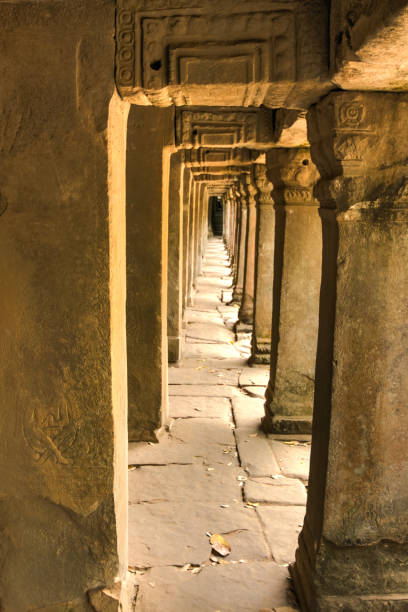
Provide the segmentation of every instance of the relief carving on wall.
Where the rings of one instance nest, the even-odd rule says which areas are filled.
[[[70,465],[74,462],[66,456],[66,452],[74,443],[77,437],[77,427],[72,418],[66,402],[62,406],[54,410],[44,412],[35,407],[27,411],[23,427],[24,437],[33,454],[34,460],[40,464],[43,464],[49,460],[53,460],[55,463],[63,465]]]
[[[341,164],[346,173],[353,173],[357,171],[363,161],[366,148],[372,144],[374,132],[368,118],[365,106],[362,101],[358,97],[348,96],[344,102],[336,104],[335,109],[333,137],[333,150],[336,161]]]

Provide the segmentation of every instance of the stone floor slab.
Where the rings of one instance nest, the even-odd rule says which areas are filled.
[[[209,322],[217,324],[223,324],[223,320],[221,314],[216,311],[202,311],[198,310],[186,309],[185,314],[185,322],[188,326],[189,323],[204,323]]]
[[[257,507],[256,510],[259,514],[268,543],[271,549],[274,560],[279,564],[289,564],[295,561],[295,553],[297,546],[298,536],[302,528],[305,512],[304,506],[266,506],[264,507]]]
[[[203,384],[199,385],[183,385],[179,384],[175,385],[169,385],[169,396],[186,396],[219,397],[230,398],[239,395],[239,390],[235,387],[231,385],[216,384],[208,385]]]
[[[194,358],[231,359],[236,359],[241,357],[241,351],[235,348],[235,344],[213,344],[197,342],[193,343],[185,343],[183,359]]]
[[[268,385],[270,373],[270,369],[269,366],[255,366],[244,368],[240,375],[239,380],[239,385],[243,387],[253,386],[252,385],[265,387]]]
[[[218,465],[212,468],[202,465],[171,465],[167,466],[147,466],[134,469],[128,473],[129,483],[129,504],[147,502],[151,503],[168,502],[178,502],[182,504],[187,500],[205,503],[209,501],[213,504],[228,505],[234,505],[237,501],[242,502],[242,491],[238,477],[245,474],[241,468],[236,466]]]
[[[267,440],[261,432],[257,433],[252,433],[245,429],[235,429],[235,436],[237,444],[240,461],[242,466],[250,476],[259,477],[275,475],[280,473],[279,467],[273,452]]]
[[[217,358],[211,357],[186,357],[184,354],[180,367],[186,367],[193,368],[204,365],[210,369],[235,369],[239,370],[243,368],[246,362],[245,358],[238,356],[231,358],[225,358],[221,357]]]
[[[184,503],[152,503],[129,505],[129,565],[139,567],[154,567],[170,565],[201,564],[208,560],[211,553],[211,547],[207,533],[219,533],[224,535],[231,547],[230,560],[264,560],[269,558],[269,553],[254,509],[244,507],[238,503],[228,508],[222,508],[217,504],[201,503],[185,500]]]
[[[279,477],[271,478],[273,477],[255,478],[251,477],[245,482],[244,491],[246,500],[253,503],[287,505],[296,505],[305,506],[307,498],[306,489],[300,480],[291,478]]]
[[[203,457],[200,453],[200,449],[195,448],[194,445],[187,445],[183,443],[175,441],[167,434],[160,439],[160,444],[141,442],[129,444],[128,459],[129,466],[146,465],[159,465],[178,464],[185,465],[203,462]]]
[[[169,396],[169,414],[171,418],[198,418],[202,417],[209,418],[220,418],[231,423],[231,410],[230,399],[219,397],[202,397],[198,396],[194,397],[186,396]]]
[[[194,419],[176,419],[170,423],[170,433],[162,437],[159,444],[141,443],[134,443],[129,446],[129,465],[135,466],[140,465],[155,465],[204,463],[208,465],[223,464],[229,464],[238,465],[234,436],[230,424],[220,419],[192,418]]]
[[[213,343],[224,343],[231,344],[234,340],[234,334],[225,328],[223,324],[219,324],[210,322],[202,323],[195,322],[187,324],[186,333],[186,340],[190,340],[207,341]]]
[[[230,370],[219,368],[210,368],[203,364],[194,368],[169,367],[168,373],[170,385],[180,384],[187,385],[230,385],[237,386],[239,374],[237,370]]]
[[[267,387],[251,385],[253,386],[248,386],[243,388],[243,391],[250,397],[251,397],[265,401],[265,396],[266,388]]]
[[[263,609],[270,609],[289,605],[293,607],[292,599],[288,591],[288,570],[270,562],[253,562],[246,564],[230,564],[206,567],[196,574],[173,567],[161,568],[154,568],[138,578],[139,590],[135,612],[152,612],[162,610],[166,612],[213,612],[217,611],[228,612],[258,612]]]
[[[269,443],[275,455],[282,474],[291,478],[297,478],[307,482],[309,475],[309,469],[311,445],[295,441],[288,441],[282,442],[275,440],[269,440]]]
[[[253,433],[259,431],[262,419],[264,415],[264,401],[259,399],[251,398],[247,396],[240,397],[231,398],[234,418],[237,428],[244,429],[249,429]]]

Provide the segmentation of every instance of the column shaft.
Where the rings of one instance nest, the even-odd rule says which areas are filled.
[[[191,237],[191,223],[190,219],[191,211],[190,203],[191,181],[192,181],[190,169],[184,165],[182,185],[182,195],[183,217],[183,247],[182,251],[183,263],[183,313],[187,304],[188,290],[188,280],[189,272],[188,274],[189,253]]]
[[[307,511],[293,573],[304,610],[321,612],[375,610],[406,610],[408,605],[408,505],[406,487],[408,472],[406,453],[408,442],[407,380],[408,360],[408,267],[408,171],[406,163],[408,124],[408,95],[342,92],[330,95],[310,110],[308,120],[313,156],[323,177],[317,187],[323,224],[323,268],[317,360],[312,452]]]
[[[254,179],[258,190],[257,199],[257,217],[255,261],[254,308],[254,322],[251,349],[250,363],[269,364],[271,347],[272,309],[275,230],[275,212],[271,194],[272,186],[266,176],[266,165],[254,164]]]
[[[172,154],[170,160],[169,205],[168,263],[168,306],[167,310],[168,342],[168,361],[175,364],[181,357],[182,321],[182,284],[183,260],[182,256],[183,242],[183,212],[182,190],[183,160],[184,154],[182,150]]]
[[[234,285],[233,301],[239,304],[242,299],[244,280],[245,263],[247,230],[247,214],[248,210],[247,201],[245,198],[241,198],[239,206],[239,226],[238,245],[237,249],[238,253],[238,260],[236,278]]]
[[[129,411],[129,440],[156,440],[155,431],[161,428],[167,419],[167,286],[168,230],[168,201],[170,154],[163,154],[163,146],[172,142],[173,133],[172,129],[173,113],[168,109],[132,106],[129,118],[128,133],[127,182],[127,324]]]
[[[254,295],[255,273],[255,261],[256,219],[257,215],[255,195],[256,191],[251,179],[247,179],[247,192],[245,195],[248,199],[247,220],[246,253],[244,275],[243,296],[241,306],[239,312],[239,322],[252,331],[253,319]]]
[[[309,148],[276,149],[267,154],[269,176],[274,186],[272,194],[276,203],[276,227],[274,291],[270,378],[266,395],[264,428],[279,433],[310,433],[313,413],[315,367],[318,328],[319,298],[321,278],[321,228],[317,203],[313,195],[313,187],[318,177],[318,172],[311,160]]]

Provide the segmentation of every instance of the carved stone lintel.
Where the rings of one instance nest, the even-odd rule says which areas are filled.
[[[210,106],[214,104],[232,106],[259,107],[267,100],[270,107],[284,106],[285,99],[290,95],[297,78],[306,81],[312,80],[316,99],[321,95],[320,79],[327,74],[327,45],[326,36],[327,8],[325,0],[306,0],[300,4],[293,2],[253,2],[246,0],[197,0],[193,2],[166,0],[118,0],[116,34],[117,46],[116,63],[117,67],[116,82],[121,95],[138,104],[192,106],[200,104]]]
[[[178,110],[176,114],[176,142],[178,146],[190,148],[214,148],[218,149],[236,147],[252,147],[252,148],[273,146],[272,111],[264,110],[235,110],[226,108],[212,109],[188,109]]]

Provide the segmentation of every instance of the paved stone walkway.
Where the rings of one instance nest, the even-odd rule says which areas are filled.
[[[139,585],[135,608],[137,612],[218,612],[258,612],[262,610],[298,609],[291,593],[287,566],[293,561],[298,536],[304,516],[310,446],[308,442],[266,438],[260,430],[260,419],[263,414],[263,397],[269,374],[267,367],[247,367],[250,337],[241,334],[237,342],[233,330],[237,317],[237,307],[229,305],[231,279],[227,256],[221,239],[212,238],[209,242],[194,304],[186,313],[184,358],[180,365],[169,369],[170,425],[159,444],[143,443],[131,444],[129,451],[129,543],[130,569]],[[209,536],[216,533],[223,535],[232,549],[224,558],[211,551]]]

